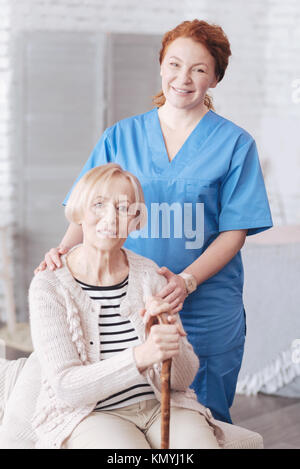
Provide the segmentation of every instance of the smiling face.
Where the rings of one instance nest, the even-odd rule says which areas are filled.
[[[127,238],[130,224],[133,219],[135,214],[130,209],[135,202],[135,197],[134,190],[130,181],[123,177],[114,176],[107,183],[101,184],[99,189],[91,199],[87,207],[84,211],[83,217],[81,222],[83,231],[84,243],[88,244],[103,250],[110,250],[123,245]]]
[[[206,47],[190,38],[183,37],[179,37],[172,42],[168,47],[161,65],[162,89],[167,102],[174,107],[184,109],[191,109],[202,108],[206,92],[210,88],[214,88],[218,81],[215,75],[215,63],[214,59]]]

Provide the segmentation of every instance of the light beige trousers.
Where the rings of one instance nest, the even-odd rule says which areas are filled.
[[[159,449],[161,442],[161,433],[160,429],[161,421],[160,404],[158,400],[152,399],[117,409],[105,411],[92,412],[76,426],[69,438],[64,441],[62,449]],[[195,411],[172,406],[170,414],[170,449],[220,449],[213,431],[202,414]]]

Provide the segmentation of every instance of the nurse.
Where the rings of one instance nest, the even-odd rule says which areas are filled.
[[[160,55],[162,90],[154,99],[155,108],[145,113],[125,119],[106,129],[78,177],[75,183],[91,168],[111,162],[116,162],[139,179],[143,188],[148,212],[148,225],[140,232],[132,232],[124,247],[155,261],[161,267],[160,271],[169,281],[159,295],[171,304],[174,312],[179,311],[188,338],[200,360],[200,368],[192,385],[200,402],[210,408],[216,419],[232,423],[229,410],[233,402],[238,375],[242,360],[246,333],[245,312],[243,302],[243,267],[240,251],[247,237],[272,227],[272,220],[255,141],[247,131],[215,112],[207,92],[222,80],[231,54],[229,42],[221,27],[196,20],[185,21],[164,35]],[[36,270],[61,267],[60,256],[82,240],[82,227],[71,223],[59,246],[50,250]],[[71,190],[63,203],[66,204]]]

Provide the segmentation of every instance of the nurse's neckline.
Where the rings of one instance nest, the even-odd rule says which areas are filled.
[[[213,111],[209,108],[206,112],[197,123],[188,135],[176,153],[171,159],[170,157],[167,148],[165,140],[159,115],[159,109],[160,108],[156,107],[152,110],[155,112],[156,118],[160,131],[164,149],[165,154],[167,158],[169,165],[171,165],[174,160],[177,159],[178,155],[179,155],[189,139],[192,138],[193,134],[195,133],[199,126],[202,121],[205,120],[206,116],[210,114]]]
[[[194,126],[193,129],[196,128],[199,123],[206,115],[207,114],[211,111],[211,109],[207,109],[205,113],[202,116],[197,122]],[[161,120],[159,115],[160,109],[159,107],[155,107],[154,110],[157,114],[157,117],[160,123],[161,123]],[[172,129],[175,133],[176,129],[171,127],[170,127],[165,121],[164,123],[172,132]]]

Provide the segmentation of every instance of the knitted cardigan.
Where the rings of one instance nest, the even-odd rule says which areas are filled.
[[[37,394],[33,415],[30,422],[35,436],[35,448],[46,448],[59,449],[64,441],[72,432],[78,423],[92,412],[97,402],[125,388],[134,385],[140,376],[134,357],[133,348],[126,349],[107,360],[100,361],[100,345],[98,319],[102,306],[91,299],[74,279],[68,267],[67,254],[61,257],[63,266],[53,272],[48,270],[38,273],[32,280],[29,291],[29,301],[31,332],[34,351],[28,360],[32,362],[32,370],[39,368],[39,378],[34,370],[31,390],[27,380],[27,396],[25,393],[23,405]],[[145,325],[138,312],[144,307],[146,298],[157,293],[168,281],[156,272],[158,267],[154,262],[127,249],[123,248],[129,264],[129,277],[127,294],[120,305],[120,315],[130,319],[141,341],[145,341]],[[199,368],[199,361],[191,345],[185,337],[181,337],[179,354],[172,359],[171,378],[171,405],[195,410],[204,415],[208,423],[213,429],[221,447],[224,442],[224,432],[217,424],[209,410],[199,403],[193,390],[189,388]],[[161,364],[157,363],[147,369],[143,373],[159,401],[161,400],[161,391],[160,378]],[[16,384],[22,386],[22,378]]]

